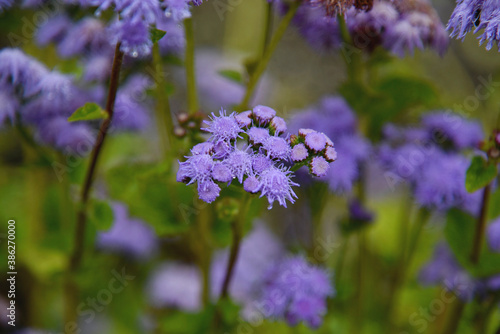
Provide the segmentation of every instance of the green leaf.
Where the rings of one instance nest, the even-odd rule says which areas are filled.
[[[82,121],[94,120],[99,119],[104,119],[108,118],[108,113],[97,104],[95,103],[87,103],[82,107],[78,108],[68,119],[69,122]]]
[[[158,41],[164,37],[166,33],[165,31],[154,28],[150,28],[150,38],[153,44],[157,43]]]
[[[466,178],[466,187],[467,191],[471,193],[483,188],[491,182],[495,177],[497,172],[496,168],[493,164],[489,164],[485,159],[479,156],[475,156],[472,160],[471,164],[467,171]]]
[[[99,201],[95,200],[92,205],[92,210],[89,216],[89,220],[95,225],[98,230],[108,230],[112,225],[114,218],[114,214],[112,209],[108,202],[104,201]]]
[[[444,232],[449,245],[459,263],[471,273],[475,277],[486,277],[500,272],[500,254],[490,251],[485,242],[483,246],[478,265],[473,265],[470,260],[470,256],[472,248],[475,230],[476,219],[468,214],[456,209],[449,211]]]
[[[241,73],[235,70],[225,69],[227,70],[220,70],[218,73],[222,76],[230,80],[239,84],[243,85],[244,83],[243,77]]]

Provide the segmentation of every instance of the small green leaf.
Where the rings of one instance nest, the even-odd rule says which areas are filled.
[[[218,73],[222,76],[230,80],[239,84],[244,84],[242,75],[240,72],[233,70],[228,69],[224,70],[220,70]]]
[[[104,119],[108,118],[108,113],[97,104],[95,103],[87,103],[82,107],[78,108],[68,119],[69,122],[82,121],[94,120],[99,119]]]
[[[155,28],[151,28],[150,31],[150,38],[153,44],[157,43],[157,42],[165,36],[166,32]]]
[[[472,161],[470,166],[467,171],[466,178],[466,187],[467,191],[471,193],[483,188],[491,182],[495,177],[497,172],[496,167],[492,164],[488,164],[486,160],[479,156],[475,156]]]
[[[114,219],[114,215],[113,211],[108,202],[102,201],[94,201],[90,215],[90,221],[92,221],[98,230],[108,230],[112,225]]]

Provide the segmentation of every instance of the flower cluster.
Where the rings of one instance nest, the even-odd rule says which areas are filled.
[[[121,203],[117,202],[112,205],[114,217],[113,224],[109,230],[104,232],[100,232],[97,237],[97,245],[100,249],[114,252],[118,252],[138,258],[143,259],[147,258],[153,255],[157,248],[158,244],[158,240],[152,228],[141,220],[130,217],[127,206]]]
[[[366,139],[360,136],[356,129],[357,125],[355,115],[342,97],[326,97],[319,104],[302,111],[297,112],[290,121],[290,128],[294,131],[302,132],[302,136],[295,139],[305,143],[294,146],[293,158],[297,159],[308,154],[311,163],[309,167],[312,174],[317,176],[319,171],[324,171],[324,161],[336,160],[320,180],[329,184],[330,190],[336,193],[350,192],[354,183],[358,178],[360,166],[370,156],[370,146]],[[335,150],[329,141],[324,142],[318,134],[309,137],[308,131],[304,132],[303,128],[313,128],[323,132],[327,136],[335,141]],[[324,154],[322,158],[318,158],[317,152]],[[314,148],[322,150],[314,152]]]
[[[275,201],[286,208],[286,200],[294,203],[295,194],[291,187],[299,185],[291,181],[292,171],[284,165],[292,162],[293,157],[297,158],[297,148],[293,154],[290,140],[286,138],[287,126],[285,120],[277,116],[275,111],[268,107],[258,105],[253,110],[227,115],[222,109],[219,116],[212,114],[211,121],[206,121],[206,127],[202,129],[209,133],[211,137],[206,141],[191,148],[192,155],[187,157],[187,161],[181,162],[177,177],[177,181],[189,184],[197,182],[200,199],[210,203],[218,197],[221,190],[217,182],[228,183],[235,179],[242,185],[245,191],[267,197],[270,209]],[[326,142],[333,144],[326,136],[319,134],[324,142],[324,147],[320,148],[320,143],[310,140],[316,158],[326,154],[334,155],[334,150],[327,150]],[[312,156],[310,159],[315,171],[319,174],[328,169],[328,163],[325,159],[326,166]],[[246,147],[238,146],[237,141],[244,138],[248,139]]]
[[[478,123],[466,120],[449,112],[438,112],[423,116],[422,128],[402,129],[389,125],[384,129],[385,141],[379,146],[379,159],[386,170],[385,177],[391,187],[403,180],[407,181],[411,184],[416,201],[424,207],[446,210],[452,207],[461,207],[473,213],[477,213],[479,201],[479,193],[470,194],[466,191],[464,183],[466,172],[470,164],[469,160],[461,153],[465,149],[476,148],[483,137],[482,130]]]
[[[447,48],[448,38],[445,29],[436,12],[426,0],[420,0],[409,2],[401,0],[394,1],[386,0],[374,0],[370,5],[360,10],[349,1],[351,5],[345,12],[345,18],[350,37],[354,45],[358,48],[369,52],[373,51],[376,47],[381,46],[398,56],[403,57],[406,51],[411,53],[416,49],[423,49],[427,47],[434,49],[442,55]],[[324,50],[335,49],[345,46],[336,16],[325,16],[324,9],[306,1],[299,9],[294,19],[294,23],[301,33],[312,46]],[[343,3],[341,0],[334,3]]]
[[[480,37],[480,45],[487,41],[486,48],[489,51],[500,40],[500,34],[498,33],[500,28],[500,7],[498,1],[486,0],[457,0],[457,5],[451,16],[447,27],[451,32],[451,36],[463,39],[472,30],[474,34],[482,30],[484,30]]]
[[[275,319],[283,319],[293,326],[302,321],[306,322],[311,328],[317,328],[321,325],[323,316],[326,312],[326,298],[334,295],[334,290],[331,285],[329,274],[322,269],[311,265],[305,261],[303,257],[298,256],[287,258],[279,262],[275,266],[271,266],[265,276],[261,296],[259,301],[261,305],[266,305],[267,312],[264,316]]]
[[[419,281],[424,285],[432,285],[439,284],[443,286],[448,290],[454,292],[458,297],[464,301],[470,301],[476,296],[481,296],[488,291],[496,291],[500,290],[500,276],[498,274],[480,278],[474,278],[461,266],[447,244],[442,243],[437,245],[434,251],[433,257],[421,270],[419,274]]]

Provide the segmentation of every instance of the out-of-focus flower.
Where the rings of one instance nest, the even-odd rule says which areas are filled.
[[[264,309],[269,311],[264,316],[268,318],[286,320],[289,324],[293,326],[303,321],[313,328],[318,328],[322,322],[322,318],[326,313],[326,299],[334,295],[334,290],[330,281],[330,275],[322,268],[311,265],[304,260],[304,257],[294,257],[286,258],[271,266],[265,275],[263,286],[258,304],[265,305]]]
[[[323,50],[336,49],[345,45],[342,40],[340,28],[335,15],[325,15],[323,8],[317,6],[315,2],[321,2],[324,8],[325,3],[340,4],[343,9],[332,5],[332,13],[345,12],[345,18],[350,38],[355,46],[367,52],[373,51],[376,47],[381,46],[398,56],[403,57],[406,52],[413,53],[414,49],[423,49],[427,47],[431,48],[442,54],[447,50],[448,39],[444,28],[436,12],[427,0],[419,0],[408,3],[402,0],[391,1],[387,0],[378,0],[370,1],[371,5],[360,10],[359,6],[353,6],[354,1],[317,1],[305,2],[299,8],[294,21],[301,33],[311,45]]]
[[[97,242],[98,247],[104,250],[113,251],[127,254],[142,259],[152,256],[156,251],[158,242],[155,234],[152,228],[142,221],[138,219],[131,218],[128,213],[128,209],[126,205],[117,202],[112,205],[114,216],[114,221],[112,227],[107,231],[98,233]]]
[[[304,131],[299,128],[314,128],[323,133],[308,133],[305,137],[305,145],[313,150],[306,155],[314,154],[314,150],[324,150],[323,156],[326,161],[336,161],[327,168],[323,168],[323,173],[315,175],[321,176],[320,180],[327,183],[331,191],[338,193],[350,192],[354,183],[358,178],[360,165],[369,158],[371,149],[368,141],[356,133],[356,120],[353,112],[342,97],[325,97],[318,105],[310,107],[293,115],[289,128],[293,131]],[[298,146],[297,152],[292,151],[292,158],[299,159],[303,158],[307,152],[301,152],[302,146]],[[335,142],[335,147],[323,139],[324,134]]]
[[[151,305],[157,308],[166,307],[171,307],[190,312],[195,312],[201,309],[201,303],[202,281],[201,274],[197,267],[190,265],[173,262],[167,262],[159,265],[153,272],[147,284],[146,293],[149,301]]]

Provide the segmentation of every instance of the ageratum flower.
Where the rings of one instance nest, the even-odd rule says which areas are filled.
[[[165,19],[168,18],[178,23],[183,20],[191,16],[190,9],[191,5],[200,5],[202,1],[180,0],[167,0],[163,1],[155,0],[80,0],[81,6],[88,6],[97,7],[95,14],[99,17],[104,11],[112,9],[117,15],[109,27],[108,32],[108,41],[113,44],[121,41],[121,50],[125,53],[134,57],[143,57],[149,55],[153,44],[150,38],[150,26],[165,28]],[[177,41],[179,36],[177,32],[174,37]],[[167,39],[169,34],[167,30]]]
[[[484,30],[480,37],[480,45],[486,42],[486,49],[490,50],[496,42],[497,46],[500,39],[500,6],[497,0],[457,0],[457,5],[454,10],[448,23],[447,29],[451,31],[451,37],[454,37],[464,39],[467,33],[472,31],[475,34],[482,30]]]
[[[379,160],[386,171],[385,176],[391,187],[403,180],[409,182],[415,196],[416,201],[422,206],[432,209],[447,210],[453,207],[460,207],[474,214],[478,212],[479,200],[479,192],[469,194],[465,188],[464,180],[470,161],[460,152],[464,149],[476,147],[483,135],[480,125],[476,122],[465,120],[458,116],[451,113],[438,112],[422,116],[423,126],[417,128],[399,129],[391,125],[386,126],[384,130],[385,139],[379,147]]]
[[[299,8],[296,16],[293,21],[306,40],[313,46],[322,50],[330,50],[346,46],[342,38],[336,16],[326,16],[321,7],[316,6],[314,2],[324,3],[329,2],[337,4],[349,4],[343,10],[349,34],[354,46],[367,52],[371,52],[377,47],[381,46],[399,57],[404,57],[406,52],[413,53],[414,49],[431,48],[442,54],[447,50],[448,40],[445,30],[437,14],[428,1],[424,0],[417,0],[410,3],[403,0],[379,0],[369,1],[371,5],[369,10],[361,10],[352,5],[354,1],[339,1],[319,0],[310,2],[304,2]],[[331,12],[339,12],[338,8]]]
[[[332,161],[331,157],[336,155],[333,149],[333,142],[323,134],[317,133],[313,130],[308,130],[312,135],[317,134],[323,143],[323,149],[317,146],[315,151],[308,153],[303,143],[305,139],[295,136],[292,141],[283,132],[287,128],[284,120],[276,116],[276,111],[266,106],[257,106],[251,111],[247,111],[239,114],[233,113],[228,115],[222,109],[217,117],[213,112],[209,121],[205,121],[206,127],[201,129],[210,134],[207,142],[197,145],[191,150],[192,154],[185,162],[181,162],[177,175],[177,181],[188,184],[197,183],[200,199],[210,203],[219,196],[220,188],[216,182],[230,183],[235,180],[242,185],[244,190],[253,194],[260,193],[260,197],[267,197],[270,210],[276,201],[285,208],[287,200],[293,203],[297,197],[292,187],[299,185],[292,181],[293,173],[287,166],[291,163],[312,164],[311,171],[314,175],[323,176]],[[299,161],[293,151],[293,146],[304,147],[307,157]],[[247,139],[247,146],[237,145],[237,140]],[[326,145],[331,148],[327,153]]]
[[[295,114],[290,123],[290,129],[298,130],[303,139],[303,144],[298,144],[293,147],[292,160],[301,162],[312,160],[308,164],[311,175],[322,176],[320,180],[328,184],[331,191],[338,193],[350,192],[359,175],[360,165],[370,157],[370,146],[366,140],[356,133],[356,120],[353,112],[342,97],[326,97],[317,105]],[[319,155],[328,162],[336,161],[327,168],[322,159],[315,159]],[[306,130],[303,128],[313,128],[322,132]],[[334,146],[329,138],[331,138],[336,142]]]
[[[493,251],[498,252],[500,253],[500,217],[490,222],[490,223],[487,228],[487,238],[489,246]]]
[[[326,303],[326,299],[334,295],[334,290],[330,282],[330,275],[323,269],[319,267],[313,266],[306,262],[302,256],[287,258],[270,267],[265,276],[261,296],[257,304],[264,305],[263,309],[266,311],[263,316],[273,319],[286,320],[290,325],[294,326],[302,321],[312,328],[318,328],[322,322],[322,317],[326,314],[327,308]]]
[[[137,258],[144,259],[153,255],[157,249],[158,243],[156,236],[152,228],[141,220],[130,218],[127,206],[121,203],[117,202],[112,205],[114,220],[113,224],[109,230],[104,232],[100,232],[97,237],[97,244],[100,249],[127,254]]]

